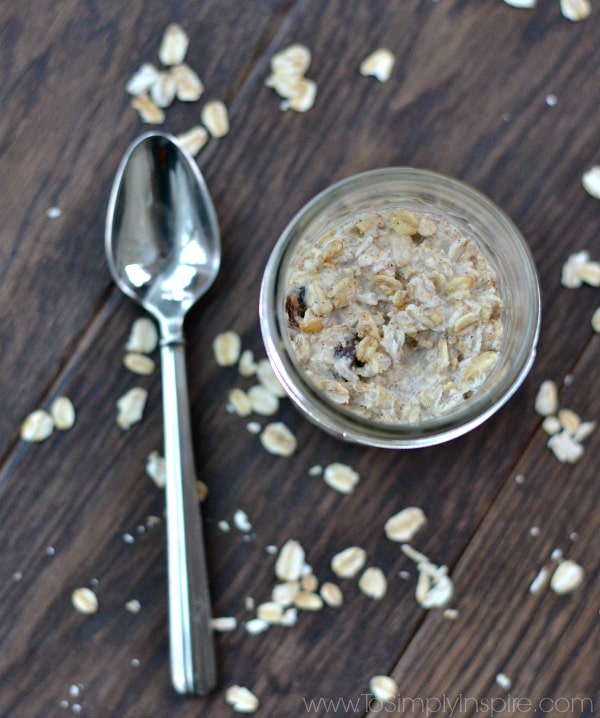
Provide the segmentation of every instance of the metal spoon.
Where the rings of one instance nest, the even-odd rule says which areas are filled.
[[[183,323],[186,312],[211,286],[219,270],[221,253],[219,231],[214,207],[202,176],[195,163],[170,135],[156,132],[142,135],[129,148],[122,159],[113,185],[108,209],[105,240],[108,263],[114,279],[123,292],[137,301],[158,320],[161,333],[162,389],[166,473],[167,549],[171,678],[175,690],[183,694],[205,694],[215,686],[216,669],[211,625],[211,610],[191,439],[184,346]]]

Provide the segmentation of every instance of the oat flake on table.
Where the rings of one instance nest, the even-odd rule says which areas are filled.
[[[560,0],[560,6],[562,15],[567,19],[573,22],[581,21],[588,18],[591,14],[592,8],[590,0]]]
[[[20,435],[23,440],[30,442],[39,442],[44,440],[50,436],[54,429],[54,421],[51,415],[47,412],[43,410],[35,410],[28,415],[23,422],[20,428]]]
[[[389,49],[385,48],[379,48],[371,53],[366,57],[362,61],[359,68],[360,74],[364,76],[372,76],[381,82],[388,81],[395,63],[395,57]]]
[[[63,431],[72,428],[75,422],[76,414],[72,401],[67,396],[59,396],[53,400],[50,408],[50,412],[56,428]]]

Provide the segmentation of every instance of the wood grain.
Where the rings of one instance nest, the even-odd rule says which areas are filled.
[[[574,467],[560,466],[546,449],[532,401],[541,379],[575,376],[563,399],[586,418],[599,418],[596,393],[587,390],[597,376],[598,342],[588,326],[598,290],[561,288],[560,269],[568,254],[583,248],[597,250],[598,204],[581,189],[580,174],[597,157],[597,94],[581,90],[600,83],[599,13],[576,25],[561,18],[557,3],[540,0],[535,11],[519,11],[501,2],[360,3],[355,0],[160,5],[152,0],[118,7],[105,3],[58,2],[30,19],[21,8],[4,9],[2,55],[9,77],[0,90],[6,111],[0,118],[0,335],[2,343],[0,438],[0,520],[6,540],[0,558],[0,714],[14,717],[60,715],[71,685],[80,683],[82,714],[92,716],[227,716],[223,690],[234,682],[249,686],[261,699],[260,715],[362,715],[367,706],[307,709],[304,700],[327,698],[360,699],[374,673],[395,673],[403,696],[503,696],[493,677],[504,670],[522,697],[597,696],[597,657],[594,645],[598,561],[597,436],[590,437],[583,461]],[[419,452],[379,451],[340,443],[306,423],[286,401],[277,415],[297,433],[300,449],[290,460],[268,456],[240,418],[226,411],[227,391],[253,382],[215,364],[210,344],[215,334],[231,327],[240,333],[244,346],[263,356],[257,316],[258,290],[265,261],[282,228],[306,201],[335,180],[369,168],[391,165],[421,166],[456,176],[481,189],[506,210],[525,234],[539,268],[544,312],[538,359],[524,386],[503,410],[466,438]],[[163,499],[143,470],[147,454],[162,445],[160,377],[133,377],[120,365],[127,333],[139,310],[111,287],[102,252],[103,217],[113,173],[128,142],[141,128],[121,87],[133,68],[154,56],[162,28],[171,20],[180,21],[192,35],[189,62],[201,72],[209,97],[223,97],[231,109],[231,134],[206,146],[198,159],[215,202],[223,236],[223,271],[187,323],[190,396],[198,474],[211,488],[203,510],[215,615],[235,615],[240,623],[236,632],[216,636],[220,681],[216,694],[200,700],[179,698],[168,687]],[[389,577],[389,593],[380,603],[369,600],[349,581],[343,582],[345,606],[299,617],[297,626],[250,637],[244,630],[246,596],[265,601],[274,582],[272,546],[289,538],[300,539],[319,578],[332,578],[329,560],[340,549],[359,543]],[[413,582],[397,575],[411,566],[383,534],[385,518],[408,504],[423,506],[430,521],[418,538],[418,547],[454,572],[460,617],[454,624],[417,608]],[[296,40],[310,45],[314,58],[308,74],[320,87],[315,107],[304,115],[279,112],[279,100],[263,83],[271,53]],[[15,441],[19,422],[29,410],[64,392],[79,410],[75,428],[34,446]],[[571,597],[529,597],[526,588],[556,545],[586,567],[586,585]],[[362,480],[353,495],[341,496],[307,473],[310,466],[343,460],[359,470]],[[144,422],[123,433],[115,424],[115,400],[136,383],[150,390]],[[389,46],[398,57],[394,73],[386,85],[357,74],[359,61],[375,46]],[[85,618],[69,606],[72,589],[95,582],[101,610]],[[236,528],[225,534],[217,526],[240,507],[254,524],[248,541]],[[196,122],[198,107],[172,107],[167,129],[177,132]],[[133,597],[142,603],[140,614],[128,614],[123,605]],[[62,217],[48,221],[45,210],[60,205]],[[517,471],[527,477],[522,487],[513,482]],[[533,524],[542,530],[538,539],[528,535]],[[553,108],[545,103],[550,92],[559,100]],[[162,520],[148,529],[148,515]]]

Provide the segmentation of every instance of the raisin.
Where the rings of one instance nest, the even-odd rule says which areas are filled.
[[[351,359],[349,363],[350,367],[361,367],[365,364],[356,358],[356,348],[359,341],[358,335],[346,340],[345,344],[339,343],[334,349],[334,356],[337,358],[346,358]]]
[[[304,318],[307,309],[305,300],[306,290],[304,286],[296,289],[291,293],[286,296],[284,308],[288,318],[288,324],[292,327],[298,327],[297,317]]]

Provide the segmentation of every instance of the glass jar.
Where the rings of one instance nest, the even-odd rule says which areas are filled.
[[[417,448],[441,443],[462,435],[479,425],[498,410],[519,387],[533,364],[540,325],[540,290],[534,263],[523,237],[508,217],[486,197],[466,184],[433,172],[408,168],[387,168],[374,170],[350,177],[326,189],[305,205],[290,222],[275,245],[264,271],[259,304],[260,324],[266,351],[274,371],[294,404],[313,423],[341,439],[373,446],[389,448]],[[399,208],[444,218],[474,240],[496,274],[499,295],[503,302],[502,314],[503,332],[498,360],[481,386],[467,399],[454,409],[436,418],[415,424],[391,424],[363,418],[330,401],[309,380],[297,359],[289,337],[285,307],[291,263],[298,250],[362,213]]]

